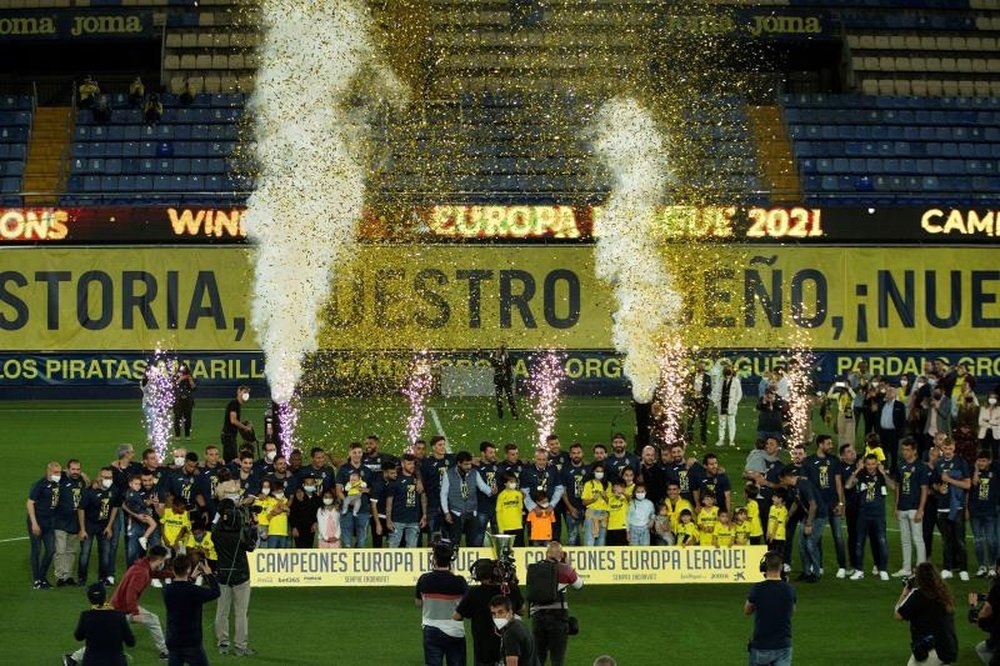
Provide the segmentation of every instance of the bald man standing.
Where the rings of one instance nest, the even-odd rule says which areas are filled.
[[[52,564],[55,552],[55,531],[54,520],[60,497],[60,485],[62,478],[62,467],[57,461],[48,463],[45,476],[38,480],[31,486],[26,504],[28,534],[30,542],[30,557],[32,569],[34,589],[47,589],[51,587],[47,579],[47,572]],[[44,555],[40,552],[44,549]]]

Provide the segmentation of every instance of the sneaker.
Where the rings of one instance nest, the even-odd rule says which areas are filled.
[[[218,644],[218,650],[220,655],[226,655],[230,654],[230,644],[225,641]]]
[[[40,590],[44,589],[42,586],[42,582],[38,580],[34,581],[34,582],[32,586],[34,590]]]
[[[845,569],[843,568],[839,568],[836,574],[836,578],[839,579],[843,579],[846,577],[847,573]]]
[[[115,580],[114,576],[108,576],[103,581],[106,586],[112,586],[115,584]]]
[[[41,589],[46,590],[51,589],[51,585],[48,581],[47,579],[41,579],[39,582],[40,587],[38,588]]]
[[[942,579],[948,579],[953,578],[953,574],[951,570],[943,569],[940,574]]]
[[[858,580],[862,580],[864,577],[864,572],[859,570],[857,570],[850,576],[850,580],[856,581]]]
[[[144,551],[149,549],[148,548],[148,538],[144,536],[142,536],[138,538],[138,542],[141,547]]]
[[[900,578],[907,577],[913,574],[909,570],[901,569],[891,575],[894,578]]]
[[[885,581],[889,581],[890,577],[887,571],[880,571],[879,574],[880,580]]]
[[[245,657],[254,656],[255,652],[248,646],[239,647],[234,645],[233,652],[236,656],[240,656]]]
[[[980,566],[977,570],[976,574],[975,574],[977,578],[982,578],[986,577],[987,573],[987,570],[985,566]]]
[[[857,570],[853,568],[848,568],[846,572],[846,575],[849,577],[853,575]]]
[[[65,654],[62,658],[62,662],[63,666],[77,666],[77,662],[72,656],[72,654]]]
[[[963,570],[959,572],[959,577],[961,581],[969,581],[970,577],[967,571]]]
[[[151,582],[152,587],[157,588],[162,588],[163,586],[163,582],[159,579],[155,579],[154,577]]]

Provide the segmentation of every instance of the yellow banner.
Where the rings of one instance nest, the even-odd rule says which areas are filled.
[[[1000,271],[996,266],[996,250],[984,248],[734,247],[703,245],[687,250],[663,250],[691,312],[686,330],[692,342],[716,348],[782,348],[805,343],[820,349],[994,349],[1000,324]],[[594,276],[593,245],[531,246],[363,246],[352,266],[343,267],[325,313],[320,348],[336,350],[439,349],[470,350],[495,347],[503,341],[513,348],[609,349],[614,300],[610,288]],[[252,268],[244,248],[143,248],[7,248],[0,250],[0,350],[141,350],[161,346],[182,351],[205,350],[247,351],[257,349],[255,334],[249,327]]]
[[[755,582],[763,579],[758,566],[767,549],[763,545],[731,548],[631,547],[565,548],[567,560],[588,585],[632,584],[727,583]],[[247,554],[253,587],[330,586],[406,587],[415,585],[420,575],[433,569],[429,549],[260,549]],[[476,559],[494,557],[487,548],[461,548],[452,570],[466,576]],[[527,565],[544,558],[544,548],[514,548],[514,555],[518,578],[523,584]]]

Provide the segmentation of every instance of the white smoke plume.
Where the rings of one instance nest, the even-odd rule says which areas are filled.
[[[672,279],[657,252],[654,229],[654,208],[663,201],[667,182],[667,159],[663,140],[650,114],[631,98],[615,98],[603,104],[596,115],[596,133],[594,147],[613,177],[613,189],[599,223],[599,233],[596,245],[596,274],[613,287],[617,308],[613,317],[613,342],[617,351],[625,354],[624,371],[632,385],[633,396],[637,402],[648,403],[653,399],[660,375],[659,346],[666,325],[677,313],[681,304],[680,297],[672,287]]]
[[[365,126],[348,107],[349,86],[362,73],[379,82],[388,101],[400,103],[406,95],[390,69],[378,60],[372,40],[371,20],[361,0],[339,0],[329,3],[306,0],[263,0],[261,8],[264,36],[255,90],[250,102],[253,113],[258,167],[257,188],[249,199],[243,223],[255,247],[255,271],[252,321],[266,358],[266,372],[275,402],[288,403],[302,374],[303,356],[317,349],[317,338],[321,325],[320,311],[327,299],[337,268],[350,258],[356,245],[356,225],[361,216],[367,171],[364,156]]]

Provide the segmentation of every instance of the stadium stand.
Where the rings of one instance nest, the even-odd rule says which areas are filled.
[[[19,193],[23,191],[23,180],[28,150],[28,138],[31,131],[34,110],[32,100],[29,96],[4,95],[0,97],[0,201],[5,205],[18,205],[22,203]]]

